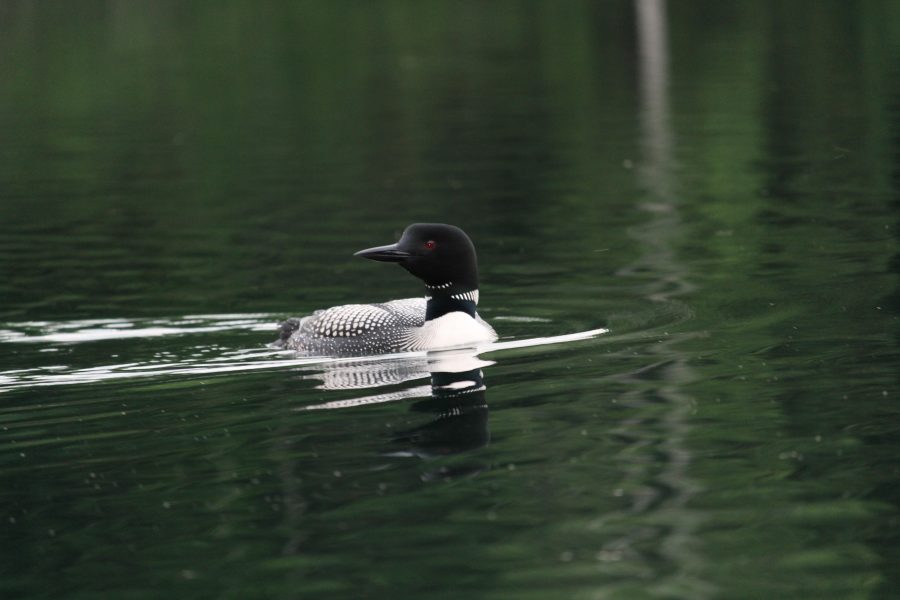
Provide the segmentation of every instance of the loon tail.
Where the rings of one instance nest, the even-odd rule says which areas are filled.
[[[279,339],[272,343],[271,345],[278,348],[282,348],[286,347],[288,341],[294,332],[298,330],[301,324],[301,319],[294,317],[295,318],[290,318],[284,321],[279,324]]]

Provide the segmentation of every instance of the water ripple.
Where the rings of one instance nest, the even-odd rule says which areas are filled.
[[[129,356],[133,360],[84,366],[53,364],[27,368],[11,369],[0,373],[0,393],[35,387],[94,383],[156,377],[217,375],[253,371],[296,368],[301,366],[355,364],[365,361],[372,362],[372,357],[339,358],[317,357],[299,357],[291,351],[275,350],[265,347],[229,349],[218,345],[194,345],[186,344],[183,354],[155,353],[151,359],[140,360],[127,345],[109,357]],[[63,345],[81,345],[92,342],[146,339],[163,336],[187,336],[229,331],[272,332],[278,319],[275,314],[242,314],[192,315],[170,319],[97,319],[51,322],[47,320],[0,324],[0,343],[17,344],[34,344],[41,353]],[[563,335],[504,340],[470,349],[478,354],[586,340],[607,333],[607,329],[594,329]],[[377,361],[394,361],[427,356],[425,351],[378,356]]]
[[[76,343],[131,338],[143,338],[234,330],[269,331],[274,330],[275,316],[261,313],[250,314],[190,315],[175,319],[141,319],[133,320],[111,319],[93,319],[55,322],[41,321],[32,321],[12,324],[8,323],[0,331],[0,342],[27,343]]]

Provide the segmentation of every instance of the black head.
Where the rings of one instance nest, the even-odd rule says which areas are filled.
[[[418,223],[408,226],[398,243],[359,251],[355,255],[374,260],[397,263],[415,276],[424,281],[429,290],[429,295],[451,295],[478,289],[477,259],[474,246],[469,237],[458,227],[446,224]]]

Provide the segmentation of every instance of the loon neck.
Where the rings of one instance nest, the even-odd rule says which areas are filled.
[[[466,291],[457,291],[452,287],[426,286],[428,291],[426,309],[426,321],[436,319],[448,313],[457,311],[466,313],[475,319],[477,313],[477,306],[479,294],[477,289]]]

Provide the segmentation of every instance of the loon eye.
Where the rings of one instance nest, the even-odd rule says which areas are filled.
[[[436,246],[436,242],[432,240],[428,240],[424,244],[425,249],[429,250],[433,250]]]

